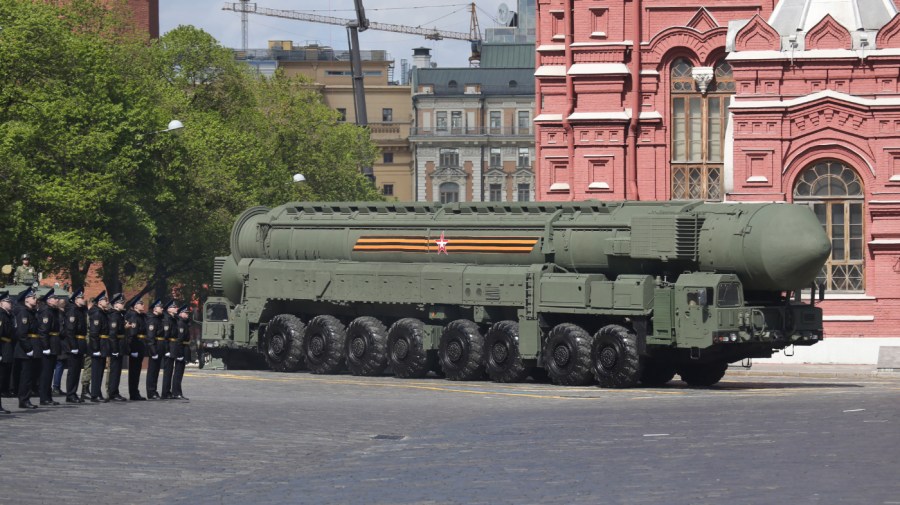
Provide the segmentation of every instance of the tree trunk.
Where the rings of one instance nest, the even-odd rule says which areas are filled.
[[[108,295],[111,296],[114,294],[122,292],[122,283],[120,277],[120,260],[116,259],[107,259],[103,261],[102,274],[102,279]]]

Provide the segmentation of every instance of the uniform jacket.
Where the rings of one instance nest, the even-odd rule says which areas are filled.
[[[141,357],[143,354],[144,348],[147,341],[147,327],[146,316],[133,310],[128,310],[125,314],[125,321],[129,323],[133,326],[126,329],[126,338],[129,348],[130,353],[138,352]]]
[[[42,350],[49,349],[51,355],[59,355],[61,351],[59,319],[59,311],[44,304],[37,312],[38,330]]]
[[[71,302],[66,308],[64,337],[69,353],[73,349],[78,349],[82,355],[86,354],[88,350],[88,344],[87,340],[88,330],[88,310],[86,306],[80,308]]]
[[[0,356],[3,364],[11,364],[15,357],[15,339],[13,314],[0,308]]]
[[[126,340],[124,312],[120,312],[112,308],[107,314],[109,326],[110,346],[111,353],[122,354],[127,353],[128,349]]]
[[[25,305],[17,305],[14,310],[15,330],[16,339],[17,343],[15,351],[15,359],[40,359],[41,355],[41,349],[40,340],[38,334],[38,322],[35,311],[26,307]],[[32,356],[27,356],[27,352],[33,352]]]
[[[163,333],[164,331],[166,339],[165,346],[166,352],[169,352],[174,359],[175,355],[176,345],[180,345],[177,341],[177,323],[175,318],[166,312],[162,317]]]
[[[91,353],[100,352],[102,357],[107,357],[110,355],[109,332],[108,314],[96,305],[89,310],[89,344]]]
[[[162,329],[161,318],[151,313],[146,316],[146,324],[147,338],[144,340],[147,347],[147,352],[149,356],[159,355],[165,352],[165,334]]]
[[[28,265],[30,266],[19,265],[16,269],[14,275],[14,284],[31,284],[37,281],[37,274],[34,266]]]
[[[173,353],[173,357],[184,357],[184,361],[191,361],[191,355],[190,344],[191,340],[190,327],[191,322],[190,319],[185,320],[178,316],[176,324],[177,331],[176,336],[176,345],[177,349]]]

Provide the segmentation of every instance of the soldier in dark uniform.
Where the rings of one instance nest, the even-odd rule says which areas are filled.
[[[148,399],[140,395],[139,388],[141,369],[144,356],[145,344],[147,337],[147,327],[145,311],[143,300],[137,295],[127,303],[128,310],[125,315],[126,325],[126,332],[129,348],[128,375],[129,397],[131,401],[140,401]]]
[[[173,299],[166,306],[166,311],[162,320],[163,331],[166,337],[165,347],[165,351],[163,355],[163,366],[162,399],[171,399],[171,385],[174,368],[174,357],[173,353],[177,342],[176,316],[178,311],[178,306]]]
[[[109,325],[107,313],[110,309],[109,300],[104,290],[95,298],[95,302],[89,313],[89,339],[91,355],[91,396],[90,401],[95,403],[100,402],[105,403],[109,401],[101,395],[101,387],[106,358],[110,355],[110,344]]]
[[[7,291],[0,291],[0,391],[6,392],[9,386],[8,383],[14,357],[14,327],[12,309],[12,301]],[[0,403],[0,413],[8,414],[10,411],[4,409]]]
[[[189,400],[183,395],[182,386],[182,382],[186,363],[191,361],[191,352],[190,345],[191,341],[190,324],[191,323],[190,316],[191,309],[190,304],[186,304],[178,309],[178,318],[176,322],[176,341],[173,351],[173,355],[175,360],[172,384],[172,399],[178,399]]]
[[[37,300],[35,292],[31,287],[21,292],[17,300],[18,304],[14,311],[16,341],[15,358],[21,365],[18,394],[19,407],[33,409],[38,407],[30,402],[32,386],[32,369],[42,356],[36,311]]]
[[[162,316],[164,312],[163,303],[162,299],[157,299],[150,305],[151,312],[146,318],[147,331],[145,340],[147,356],[149,356],[146,380],[146,391],[148,399],[159,399],[160,396],[157,390],[157,384],[163,356],[165,352],[166,338],[162,325]]]
[[[85,401],[77,396],[77,391],[79,378],[88,349],[87,343],[88,313],[83,289],[77,289],[69,299],[70,302],[65,312],[64,341],[64,350],[67,354],[66,403],[81,403]],[[83,394],[88,393],[83,390]]]
[[[52,399],[51,388],[52,376],[55,369],[57,358],[61,352],[60,329],[59,325],[60,319],[59,305],[60,299],[57,295],[55,289],[51,290],[40,298],[43,304],[38,310],[37,314],[38,320],[38,333],[40,337],[42,350],[41,371],[38,388],[41,405],[60,405]],[[68,294],[62,293],[63,299],[67,298]]]
[[[112,296],[110,302],[113,308],[108,314],[110,336],[109,340],[111,349],[109,360],[109,375],[107,383],[107,398],[112,401],[127,401],[119,392],[119,387],[123,365],[128,355],[124,312],[125,308],[125,300],[123,294],[119,293]]]

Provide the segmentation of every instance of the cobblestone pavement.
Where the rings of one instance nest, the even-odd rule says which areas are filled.
[[[506,385],[483,382],[457,383],[438,379],[408,380],[245,371],[194,370],[185,377],[185,392],[192,400],[69,405],[26,411],[16,409],[13,398],[2,402],[13,414],[0,417],[0,503],[195,504],[355,503],[376,504],[512,503],[589,504],[900,504],[900,381],[891,378],[839,379],[796,377],[730,376],[713,388],[691,390],[678,381],[657,389],[605,390],[593,387],[571,388],[531,383]]]

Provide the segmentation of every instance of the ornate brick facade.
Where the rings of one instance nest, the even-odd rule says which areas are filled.
[[[816,362],[875,362],[879,345],[900,345],[900,189],[900,18],[893,3],[856,0],[829,3],[827,10],[808,0],[756,1],[665,2],[654,0],[599,2],[595,0],[538,0],[536,147],[537,197],[544,200],[617,199],[661,200],[683,198],[736,201],[770,201],[808,204],[815,210],[832,239],[834,252],[820,280],[829,286],[825,309],[827,341],[799,358]]]

